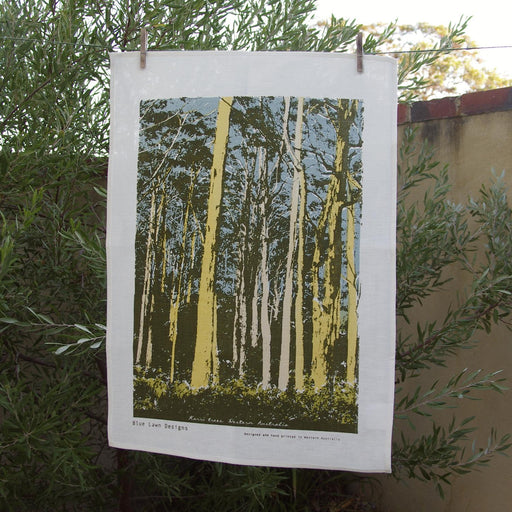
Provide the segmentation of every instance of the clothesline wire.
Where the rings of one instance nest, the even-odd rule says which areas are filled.
[[[497,45],[493,46],[478,46],[466,47],[444,48],[419,49],[407,50],[401,50],[379,51],[368,53],[366,55],[394,55],[405,54],[445,52],[468,51],[485,50],[508,49],[512,49],[512,45]],[[101,45],[82,42],[58,41],[48,41],[45,42],[54,45],[65,45],[79,47],[89,47],[107,50],[107,48]],[[33,38],[29,38],[6,36],[0,36],[0,40],[24,41],[42,43],[45,41]]]
[[[445,52],[463,51],[482,50],[507,49],[511,49],[512,45],[498,45],[494,46],[482,46],[449,48],[445,48],[441,49],[437,48],[431,49],[404,50],[391,51],[387,51],[383,52],[379,51],[371,53],[373,55],[407,54],[420,53]]]

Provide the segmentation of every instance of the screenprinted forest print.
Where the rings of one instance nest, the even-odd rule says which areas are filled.
[[[289,97],[210,97],[206,98],[177,98],[142,101],[140,105],[134,322],[134,416],[229,425],[357,432],[358,316],[359,233],[362,204],[362,160],[363,105],[360,100]]]

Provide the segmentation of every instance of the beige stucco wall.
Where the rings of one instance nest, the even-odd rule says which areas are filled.
[[[483,183],[490,184],[492,168],[499,174],[505,169],[507,185],[512,188],[512,111],[506,111],[414,123],[419,138],[429,141],[435,150],[437,160],[449,166],[449,173],[453,186],[451,197],[457,202],[463,202],[470,196],[475,196]],[[390,477],[377,477],[382,485],[376,488],[374,497],[381,512],[504,512],[512,509],[512,457],[496,456],[489,466],[471,474],[457,477],[452,486],[445,488],[445,500],[441,500],[431,484],[412,481],[397,483]],[[490,335],[478,334],[480,342],[477,348],[460,353],[449,361],[449,367],[445,370],[431,372],[423,376],[423,381],[428,384],[438,379],[442,382],[448,377],[465,368],[481,369],[486,373],[503,368],[503,375],[508,379],[508,386],[512,388],[512,333],[504,328],[497,328]],[[474,435],[478,446],[485,446],[492,427],[496,427],[499,434],[512,433],[512,390],[503,394],[485,392],[479,401],[460,400],[457,409],[444,411],[435,417],[446,424],[454,414],[460,419],[476,414],[478,431]],[[435,301],[427,302],[418,314],[425,318],[439,317],[445,312],[454,293],[458,290],[463,290],[466,283],[463,276],[456,276],[442,301],[437,295]],[[430,430],[429,420],[419,423],[417,431],[408,431],[408,435],[420,435],[423,429]],[[403,424],[396,423],[394,431],[407,427]],[[402,133],[407,125],[400,125],[399,130],[399,140]]]

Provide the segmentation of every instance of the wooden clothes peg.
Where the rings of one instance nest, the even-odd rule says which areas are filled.
[[[363,70],[363,36],[361,31],[357,35],[356,41],[356,45],[357,67],[357,72],[362,74]]]
[[[140,60],[140,68],[145,70],[146,66],[147,46],[147,30],[144,26],[141,30],[141,39]]]

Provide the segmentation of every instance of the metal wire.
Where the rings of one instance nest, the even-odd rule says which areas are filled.
[[[481,50],[504,49],[511,49],[512,45],[502,45],[498,46],[487,46],[469,47],[457,48],[429,49],[407,50],[401,50],[380,52],[380,51],[372,53],[372,55],[383,55],[406,54],[422,53],[445,52],[464,51]]]
[[[496,46],[481,46],[457,48],[445,48],[441,49],[437,48],[429,49],[405,50],[375,51],[377,52],[368,53],[368,55],[389,55],[404,54],[444,52],[483,50],[508,49],[512,49],[512,45],[498,45]],[[44,43],[52,45],[66,45],[78,47],[88,47],[109,50],[111,50],[101,45],[81,42],[55,41],[42,41],[37,39],[20,37],[4,36],[0,36],[0,40],[26,41],[40,43]]]

